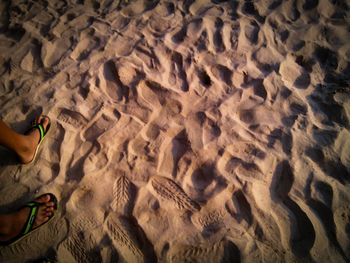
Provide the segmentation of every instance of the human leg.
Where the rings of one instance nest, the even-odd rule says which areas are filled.
[[[19,210],[11,213],[4,214],[0,214],[0,243],[8,241],[14,238],[19,235],[24,228],[30,215],[31,207],[24,207]],[[40,204],[37,211],[32,229],[36,228],[47,222],[53,214],[55,209],[55,204],[48,193],[34,200],[36,201],[34,202]]]
[[[22,163],[28,163],[33,160],[35,154],[36,148],[40,139],[40,131],[36,128],[31,129],[27,134],[20,134],[16,132],[10,128],[0,119],[0,145],[12,150],[18,155]],[[48,127],[50,123],[49,117],[41,116],[34,120],[34,124],[38,124],[40,123],[43,127],[46,132]]]

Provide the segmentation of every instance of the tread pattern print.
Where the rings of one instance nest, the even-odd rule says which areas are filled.
[[[194,225],[197,225],[201,230],[206,229],[210,229],[214,228],[219,225],[223,223],[224,218],[225,214],[222,210],[211,210],[213,211],[209,211],[203,214],[200,211],[200,214],[196,215],[194,215],[193,220]]]
[[[111,204],[113,211],[117,211],[121,213],[130,214],[135,194],[133,186],[129,179],[124,175],[122,175],[117,178],[113,186],[113,196],[114,198]]]
[[[239,262],[239,253],[237,247],[232,243],[228,241],[222,241],[212,245],[206,246],[184,246],[178,245],[171,248],[168,254],[167,262],[173,263],[194,262],[209,263],[213,262],[228,263]]]
[[[190,199],[180,186],[178,186],[175,182],[170,179],[160,176],[155,176],[151,178],[151,184],[156,194],[160,197],[167,200],[174,202],[176,207],[181,210],[188,209],[186,210],[195,211],[199,211],[200,207],[197,203]]]
[[[85,242],[83,237],[79,234],[74,234],[70,236],[64,241],[63,246],[69,251],[76,261],[78,263],[101,262],[102,260],[100,254],[92,251],[89,251],[86,247],[86,242]]]
[[[102,225],[103,219],[101,218],[97,218],[93,217],[90,215],[83,214],[73,219],[71,225],[71,229],[73,232],[74,233],[84,232],[88,230],[89,231],[90,231],[97,228],[101,225]]]
[[[114,218],[115,216],[110,215],[106,220],[104,227],[106,231],[111,239],[113,244],[118,251],[127,262],[143,262],[144,257],[142,251],[138,247],[134,239],[126,228],[121,223],[119,218]]]
[[[76,127],[82,128],[82,127],[88,123],[88,122],[84,116],[78,112],[69,110],[67,109],[61,109],[57,119],[65,123],[69,124],[75,128]]]

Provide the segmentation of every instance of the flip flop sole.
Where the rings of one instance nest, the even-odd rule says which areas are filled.
[[[58,206],[57,198],[56,198],[54,194],[50,193],[46,193],[36,198],[36,199],[40,199],[42,197],[46,195],[50,195],[50,199],[49,202],[53,202],[54,204],[54,211],[52,215],[48,220],[37,227],[29,230],[30,231],[25,234],[22,234],[23,230],[15,237],[7,241],[4,241],[0,242],[0,246],[10,246],[14,245],[26,237],[39,229],[43,226],[51,221],[55,216],[57,212]],[[38,208],[36,209],[39,209],[39,206],[43,205],[43,203],[38,203],[34,201],[30,202],[31,203],[36,203]],[[28,224],[28,220],[25,225],[24,226],[24,230],[27,226]],[[22,208],[24,207],[28,207],[29,202],[28,204],[23,206]],[[36,215],[35,216],[35,217],[33,221],[35,221]],[[29,220],[30,215],[29,214],[28,218]]]
[[[35,160],[39,150],[41,143],[45,140],[43,139],[47,136],[51,129],[51,120],[48,116],[44,115],[40,115],[43,117],[48,119],[49,121],[49,123],[46,129],[46,131],[43,135],[43,136],[40,140],[37,146],[36,147],[35,152],[33,158],[30,162],[26,163],[22,163],[22,165],[28,165],[32,164]],[[25,134],[32,130],[33,129],[40,129],[33,125],[32,126]],[[42,124],[37,124],[40,125]]]

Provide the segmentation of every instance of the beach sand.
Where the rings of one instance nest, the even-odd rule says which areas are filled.
[[[33,165],[18,165],[14,155],[1,148],[0,211],[11,211],[43,193],[52,192],[59,199],[59,211],[53,220],[13,246],[0,248],[0,262],[35,262],[43,257],[53,262],[350,262],[350,257],[350,44],[350,2],[330,0],[260,0],[254,1],[186,0],[182,1],[124,0],[119,1],[57,0],[15,0],[0,2],[0,116],[11,128],[23,133],[36,115],[45,114],[51,118],[52,126]]]

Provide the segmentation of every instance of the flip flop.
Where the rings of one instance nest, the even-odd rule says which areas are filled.
[[[57,198],[51,193],[47,193],[42,195],[35,199],[39,199],[45,195],[50,195],[50,199],[49,202],[54,202],[54,211],[52,215],[48,220],[37,227],[33,228],[34,223],[38,212],[39,207],[44,205],[46,203],[40,203],[33,201],[28,203],[21,208],[27,207],[30,207],[31,209],[27,220],[21,232],[15,237],[7,241],[0,241],[0,246],[6,246],[13,245],[20,241],[21,240],[30,233],[32,233],[38,229],[42,226],[51,221],[55,215],[57,210]]]
[[[29,134],[33,129],[38,129],[39,131],[40,137],[39,142],[36,148],[33,158],[30,162],[26,163],[21,163],[24,165],[28,165],[33,163],[34,162],[38,152],[40,146],[46,136],[50,130],[51,125],[51,121],[49,117],[45,115],[42,115],[42,117],[47,118],[49,121],[49,123],[46,128],[46,132],[42,124],[43,123],[33,124],[30,129],[25,132],[25,134]]]

